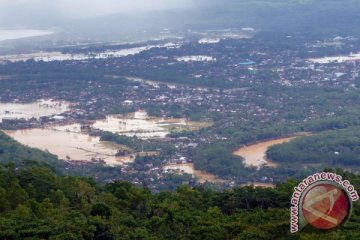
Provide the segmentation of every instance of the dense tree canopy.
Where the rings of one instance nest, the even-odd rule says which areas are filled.
[[[311,136],[299,138],[287,143],[271,147],[267,152],[267,156],[271,159],[280,162],[314,163],[319,164],[326,164],[329,166],[360,166],[360,148],[359,127],[351,127],[347,129],[328,131]]]
[[[325,233],[303,233],[295,235],[289,235],[289,212],[290,197],[295,181],[290,181],[279,186],[275,189],[265,189],[249,187],[236,188],[222,192],[217,192],[207,189],[181,186],[174,192],[163,192],[153,195],[146,187],[140,188],[126,182],[115,182],[104,186],[96,184],[90,179],[57,175],[48,168],[35,164],[10,165],[0,165],[0,239],[315,239],[353,239],[358,233],[358,226],[356,222],[359,218],[359,207],[356,203],[352,218],[342,229],[335,232]],[[358,176],[340,171],[340,173],[351,180],[358,186]]]

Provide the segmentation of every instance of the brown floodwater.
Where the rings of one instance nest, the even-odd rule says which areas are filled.
[[[70,110],[70,103],[62,101],[45,100],[44,99],[31,103],[24,104],[20,103],[0,103],[0,121],[1,123],[3,118],[23,118],[27,119],[34,118],[39,118],[43,116],[50,116],[60,114],[69,110]]]
[[[296,137],[286,137],[288,138],[283,138],[272,140],[262,142],[243,147],[242,147],[234,152],[234,155],[243,157],[245,165],[249,166],[253,166],[257,167],[266,166],[276,167],[276,164],[266,158],[266,152],[268,148],[274,145],[283,143],[288,142],[295,138]]]
[[[81,125],[77,123],[66,125],[49,125],[41,128],[11,131],[6,131],[6,134],[25,145],[47,151],[55,155],[64,160],[84,160],[89,161],[93,159],[99,160],[103,160],[109,165],[118,165],[134,161],[134,156],[116,157],[117,150],[125,148],[123,146],[101,141],[99,137],[92,137],[87,134],[81,132]],[[209,123],[195,122],[188,121],[184,119],[175,119],[155,118],[149,117],[145,111],[139,111],[125,116],[115,115],[107,116],[106,119],[97,121],[93,123],[93,127],[103,130],[129,136],[136,136],[140,138],[163,138],[172,130],[195,130],[209,125]],[[27,104],[17,103],[0,103],[0,121],[4,118],[23,118],[27,119],[35,117],[48,116],[56,115],[70,110],[70,103],[50,100],[40,100],[35,102]]]
[[[252,186],[256,188],[258,187],[263,188],[275,188],[276,186],[277,185],[270,183],[266,183],[255,182],[251,183],[243,184],[240,186]]]
[[[93,159],[102,159],[109,165],[120,165],[128,162],[132,162],[134,160],[130,156],[126,157],[116,157],[115,155],[120,147],[115,145],[104,142],[101,142],[99,137],[92,137],[76,131],[80,126],[76,124],[65,126],[59,126],[52,128],[51,127],[43,129],[31,129],[11,131],[5,131],[5,133],[19,142],[30,147],[37,148],[51,153],[58,156],[61,160],[84,160],[89,161]]]
[[[110,115],[106,117],[106,119],[96,121],[92,126],[97,129],[110,132],[128,136],[136,136],[143,139],[152,138],[163,138],[173,130],[195,130],[199,129],[203,127],[209,126],[209,123],[196,122],[188,121],[182,118],[156,118],[148,116],[147,111],[140,111],[123,116],[124,115]]]
[[[204,171],[195,170],[194,164],[192,163],[186,163],[184,164],[179,164],[165,165],[163,168],[163,169],[168,170],[175,170],[180,172],[178,173],[183,173],[190,174],[194,177],[198,178],[199,183],[203,183],[207,182],[214,183],[222,183],[226,181],[221,179],[220,179],[215,175],[208,173]]]

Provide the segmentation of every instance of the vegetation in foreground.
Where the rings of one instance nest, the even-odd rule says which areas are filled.
[[[265,189],[246,187],[218,192],[206,189],[181,186],[174,192],[163,192],[153,195],[145,185],[141,188],[126,182],[116,182],[105,185],[99,185],[90,179],[57,175],[49,168],[36,164],[17,164],[0,165],[0,239],[146,239],[301,239],[359,239],[359,221],[360,209],[359,204],[355,204],[351,220],[342,228],[334,232],[322,233],[303,232],[295,235],[289,234],[289,205],[293,187],[296,183],[292,180],[280,185],[275,189]],[[338,170],[338,173],[351,180],[356,187],[360,187],[359,176]]]

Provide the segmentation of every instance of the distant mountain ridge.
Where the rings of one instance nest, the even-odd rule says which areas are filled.
[[[109,29],[118,29],[129,30],[139,29],[158,30],[163,28],[167,28],[180,30],[195,29],[199,30],[225,28],[232,28],[253,27],[261,31],[288,32],[295,32],[325,34],[343,34],[354,35],[358,34],[360,27],[360,1],[350,0],[297,0],[293,1],[283,0],[226,0],[222,1],[206,0],[196,0],[193,8],[185,10],[171,10],[160,12],[151,12],[136,16],[126,16],[118,14],[96,18],[95,22],[99,23],[104,27]],[[111,23],[116,23],[118,28],[113,27]],[[90,24],[92,27],[97,25]]]
[[[129,36],[139,36],[150,38],[166,28],[176,32],[183,32],[189,29],[202,30],[228,28],[252,27],[260,31],[265,31],[291,33],[291,32],[324,35],[360,35],[360,1],[354,0],[295,0],[291,1],[285,0],[226,0],[222,1],[208,0],[193,0],[193,7],[133,14],[116,14],[73,20],[62,18],[55,16],[44,22],[44,17],[33,16],[28,19],[17,19],[16,24],[21,24],[35,28],[44,28],[57,27],[62,29],[63,34],[58,38],[69,39],[86,38],[98,40],[114,40],[125,39]],[[0,24],[5,21],[4,16],[0,16]]]
[[[283,0],[255,0],[251,1],[243,0],[225,0],[220,2],[200,0],[197,4],[198,9],[203,9],[202,24],[205,26],[232,27],[240,25],[243,26],[251,26],[261,30],[282,31],[300,31],[304,32],[315,31],[334,32],[338,31],[345,32],[358,32],[360,25],[360,1],[348,0],[341,1],[337,0],[297,0],[293,1]]]

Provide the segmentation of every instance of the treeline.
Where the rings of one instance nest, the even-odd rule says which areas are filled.
[[[174,153],[176,149],[175,149],[174,145],[154,140],[153,141],[149,141],[138,138],[136,136],[132,137],[130,137],[123,135],[116,134],[109,132],[103,132],[100,139],[101,141],[105,141],[114,142],[114,143],[124,145],[134,150],[135,151],[160,151],[164,154],[166,155],[170,155]]]
[[[301,130],[309,132],[319,132],[328,130],[332,130],[343,129],[354,126],[360,126],[360,114],[357,110],[356,112],[352,112],[343,114],[339,116],[328,117],[316,119],[309,122],[305,124],[304,125],[301,129]]]
[[[18,163],[24,161],[22,160],[34,161],[48,164],[54,167],[60,166],[60,163],[55,155],[53,155],[47,152],[42,151],[38,149],[26,147],[27,146],[22,145],[11,138],[1,131],[0,132],[0,163]]]
[[[279,145],[276,145],[270,148],[267,152],[267,157],[279,163],[288,162],[307,163],[320,164],[330,166],[360,166],[360,127],[351,127],[346,129],[329,131],[306,137],[300,137],[290,142]]]
[[[352,218],[341,230],[327,233],[305,231],[300,234],[290,235],[289,230],[289,205],[293,187],[296,183],[292,181],[280,185],[275,189],[264,189],[248,187],[238,188],[221,192],[217,192],[207,189],[182,186],[172,193],[164,192],[153,194],[147,189],[145,184],[141,189],[127,182],[116,182],[105,185],[99,185],[90,179],[57,175],[48,168],[37,165],[0,165],[0,239],[13,240],[47,239],[52,240],[69,239],[104,240],[121,239],[125,240],[146,239],[201,239],[205,240],[224,239],[245,239],[250,240],[269,239],[359,239],[359,205],[355,204]],[[340,172],[346,178],[351,180],[359,177],[348,173]],[[355,185],[359,187],[358,181],[354,181]]]
[[[25,162],[31,164],[37,163],[39,164],[46,165],[55,171],[61,173],[69,175],[80,176],[92,177],[96,178],[98,182],[105,182],[111,179],[118,179],[123,177],[120,166],[116,168],[105,165],[100,162],[89,162],[85,168],[79,165],[66,162],[58,159],[58,157],[48,152],[43,151],[38,149],[28,147],[23,145],[19,143],[0,131],[0,164],[22,164]]]
[[[195,169],[204,170],[208,172],[216,174],[220,176],[236,176],[241,175],[242,177],[249,176],[251,172],[249,169],[245,168],[243,161],[241,157],[234,156],[230,150],[222,144],[213,144],[206,147],[200,149],[195,152],[193,160],[195,165]]]
[[[215,123],[214,127],[210,129],[208,134],[216,134],[226,137],[228,140],[221,140],[208,144],[200,145],[194,154],[194,162],[197,169],[207,171],[222,176],[233,176],[234,172],[240,173],[245,166],[240,166],[241,160],[235,158],[231,153],[242,146],[258,142],[284,137],[294,136],[300,133],[313,133],[312,137],[300,137],[290,143],[286,143],[281,145],[272,147],[268,152],[267,157],[280,163],[293,164],[312,163],[316,163],[319,169],[328,166],[360,166],[360,145],[359,141],[360,118],[360,114],[358,110],[348,109],[334,116],[325,117],[311,120],[301,123],[297,122],[291,123],[272,123],[267,125],[255,123],[236,123],[230,127],[221,127],[221,124]],[[288,166],[281,176],[285,177],[290,174]],[[226,149],[228,153],[225,154],[217,149]],[[269,172],[268,176],[276,177],[274,173]],[[334,152],[342,152],[338,156]],[[247,169],[249,173],[253,169]],[[295,169],[304,170],[298,168],[298,165]],[[298,174],[293,173],[293,177]]]

